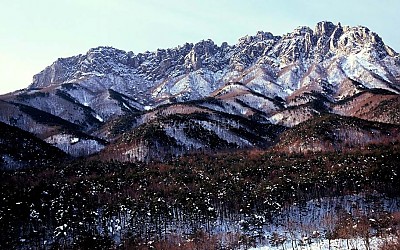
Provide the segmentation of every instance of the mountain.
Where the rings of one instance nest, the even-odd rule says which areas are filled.
[[[359,118],[341,116],[333,114],[327,114],[315,117],[295,126],[291,129],[282,133],[279,139],[279,143],[272,148],[278,152],[297,153],[324,152],[357,150],[364,149],[375,146],[375,147],[391,145],[400,141],[400,126],[391,124],[367,121]]]
[[[277,36],[267,32],[259,32],[254,36],[244,36],[234,45],[223,44],[217,45],[211,40],[201,41],[195,44],[186,44],[174,48],[136,54],[109,47],[91,48],[86,54],[59,59],[33,77],[33,83],[26,88],[0,97],[0,121],[23,129],[75,156],[82,156],[98,153],[105,158],[119,158],[123,160],[154,158],[185,153],[192,150],[220,150],[242,148],[266,148],[276,143],[281,133],[318,115],[330,113],[373,121],[399,125],[400,55],[385,44],[377,34],[362,26],[352,27],[320,21],[315,28],[300,27],[285,35]]]
[[[0,137],[0,169],[13,169],[17,168],[38,166],[56,162],[62,159],[66,159],[66,154],[61,150],[46,143],[27,132],[15,127],[0,122],[0,128],[1,132]]]

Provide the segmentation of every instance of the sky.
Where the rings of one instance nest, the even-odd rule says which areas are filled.
[[[235,44],[239,38],[248,35],[254,35],[259,31],[267,31],[277,35],[289,33],[299,26],[315,27],[316,23],[324,20],[351,26],[362,25],[379,34],[385,43],[397,51],[400,51],[400,33],[398,27],[400,23],[400,0],[337,0],[333,1],[315,0],[158,0],[0,0],[0,94],[28,87],[34,74],[38,73],[59,58],[84,54],[91,48],[99,46],[109,46],[137,53],[156,50],[158,48],[171,48],[188,42],[195,43],[201,40],[211,39],[217,44],[224,42]]]

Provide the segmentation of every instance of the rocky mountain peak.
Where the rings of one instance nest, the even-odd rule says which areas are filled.
[[[253,43],[262,42],[266,42],[276,40],[280,38],[275,36],[271,33],[270,32],[258,31],[256,35],[254,36],[247,35],[243,37],[238,39],[238,43],[235,45],[238,47],[242,47],[253,44]]]
[[[318,22],[314,29],[314,34],[317,36],[323,36],[330,37],[336,29],[341,27],[340,22],[337,26],[331,22],[327,21]]]
[[[86,60],[90,62],[102,63],[110,61],[117,63],[126,64],[128,64],[129,58],[128,53],[122,50],[117,49],[112,47],[102,46],[94,48],[93,48],[88,51],[85,56],[85,60]],[[98,61],[96,60],[100,60],[100,62]]]
[[[321,62],[325,59],[340,55],[348,55],[362,52],[372,59],[380,60],[386,56],[396,57],[397,53],[385,45],[379,36],[365,27],[360,26],[354,27],[344,26],[326,21],[317,23],[314,29],[302,25],[292,32],[282,36],[275,36],[271,33],[260,31],[254,36],[245,36],[239,39],[238,44],[231,46],[224,42],[220,47],[211,40],[204,40],[194,44],[189,43],[173,48],[135,54],[110,47],[99,47],[91,49],[85,54],[58,60],[41,72],[34,76],[33,83],[30,87],[39,88],[54,84],[58,84],[68,81],[79,81],[78,77],[103,74],[112,74],[116,76],[123,74],[135,74],[143,78],[147,81],[155,82],[168,78],[180,76],[202,69],[214,72],[232,69],[239,72],[256,63],[270,64],[282,67],[298,62],[306,63],[306,66]]]
[[[78,69],[77,65],[82,55],[75,56],[66,58],[60,58],[51,65],[47,67],[39,73],[33,76],[33,83],[28,88],[41,88],[46,87],[52,84],[57,84],[61,83],[65,81],[75,73]]]
[[[203,40],[195,44],[187,55],[185,55],[185,65],[186,69],[191,70],[196,70],[201,68],[205,62],[212,60],[212,56],[213,56],[217,53],[219,49],[218,47],[212,40],[208,39],[209,40]]]
[[[263,40],[267,40],[274,39],[274,35],[271,33],[270,32],[258,31],[256,35],[257,38],[262,41]]]

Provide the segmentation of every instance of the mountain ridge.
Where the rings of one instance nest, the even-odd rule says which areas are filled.
[[[84,72],[91,69],[101,74],[108,73],[110,69],[106,67],[88,67],[87,62],[91,62],[97,60],[100,53],[106,58],[112,56],[113,63],[127,65],[133,68],[138,68],[138,73],[157,73],[153,72],[145,71],[146,67],[142,63],[148,59],[155,59],[160,65],[161,69],[170,63],[171,57],[184,53],[184,58],[179,58],[180,60],[184,59],[184,66],[189,70],[195,70],[201,68],[201,66],[208,66],[216,72],[218,68],[215,64],[202,62],[198,59],[209,59],[208,56],[215,55],[220,51],[224,52],[229,48],[240,48],[250,43],[265,41],[269,43],[287,39],[298,38],[295,42],[304,42],[303,47],[304,51],[298,51],[292,50],[292,55],[285,49],[283,54],[287,56],[285,60],[294,61],[300,52],[307,56],[306,52],[310,51],[310,46],[316,46],[316,51],[323,52],[319,54],[327,54],[345,49],[348,42],[363,44],[366,41],[372,45],[378,45],[379,56],[389,55],[398,58],[398,53],[383,43],[382,39],[375,33],[363,26],[352,27],[346,26],[342,27],[339,22],[337,26],[330,22],[319,22],[313,30],[305,26],[301,26],[297,28],[292,32],[281,36],[275,36],[268,32],[259,31],[254,37],[248,35],[238,39],[238,43],[234,45],[229,45],[225,42],[218,46],[210,39],[201,41],[197,43],[189,43],[173,48],[165,49],[161,49],[151,52],[138,53],[136,56],[133,52],[127,52],[107,46],[100,46],[89,50],[87,54],[58,59],[53,64],[34,76],[31,88],[47,86],[49,84],[56,83],[61,80],[67,80],[71,74],[65,74],[66,79],[62,79],[55,77],[42,77],[53,67],[52,71],[61,70],[62,66],[66,64],[73,64],[78,63],[83,74]],[[254,50],[247,54],[251,56],[256,55],[258,51]],[[239,55],[231,60],[233,63],[243,55]],[[338,39],[345,33],[347,34],[344,38]],[[160,78],[160,76],[151,76],[151,78]],[[169,73],[165,70],[162,70],[163,73]],[[245,48],[249,50],[255,48]],[[166,77],[166,75],[161,75],[161,77]],[[298,48],[288,48],[291,49],[300,49]],[[284,47],[289,44],[283,44]],[[328,43],[329,46],[324,46]]]
[[[181,146],[176,150],[184,154],[194,145],[200,149],[214,148],[210,145],[212,138],[229,148],[256,147],[261,141],[250,143],[246,136],[276,138],[283,131],[279,126],[290,128],[321,114],[328,113],[356,117],[372,121],[398,124],[398,107],[400,88],[400,55],[385,44],[380,36],[363,26],[351,27],[324,21],[317,24],[314,29],[302,26],[289,33],[279,36],[260,31],[256,35],[241,37],[234,46],[223,42],[220,47],[211,40],[204,40],[194,44],[189,43],[173,48],[135,54],[110,47],[101,46],[90,50],[85,54],[59,59],[33,77],[33,83],[26,89],[1,96],[0,121],[22,128],[76,156],[84,156],[99,152],[114,145],[122,135],[111,132],[114,126],[129,128],[125,133],[136,134],[135,129],[155,123],[161,114],[164,126],[160,135],[167,135]],[[145,148],[159,143],[155,137],[139,138],[142,143],[123,146],[127,150],[118,154],[127,155],[140,145]],[[182,129],[181,118],[172,115],[177,112],[185,116],[185,122],[198,129],[187,131]],[[252,129],[261,126],[275,126],[274,134],[264,134]],[[37,116],[55,117],[50,124]],[[231,124],[239,124],[239,131],[231,132]],[[75,129],[64,130],[65,124],[72,124]],[[138,157],[132,154],[132,158],[146,159],[146,155]],[[269,145],[274,140],[267,139]],[[132,117],[125,120],[120,117]]]

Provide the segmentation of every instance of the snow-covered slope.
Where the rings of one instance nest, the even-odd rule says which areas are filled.
[[[282,37],[266,32],[259,32],[254,36],[244,36],[234,45],[223,44],[219,46],[209,39],[195,44],[186,44],[173,48],[135,54],[110,47],[99,47],[91,49],[85,54],[59,59],[32,78],[34,82],[26,89],[0,97],[4,104],[0,107],[10,106],[19,114],[17,119],[9,110],[1,108],[0,121],[18,126],[54,143],[68,152],[77,150],[63,144],[59,138],[75,138],[75,134],[49,133],[56,124],[36,127],[38,118],[34,124],[27,108],[42,111],[73,125],[82,133],[112,142],[119,137],[106,132],[110,125],[121,121],[120,117],[126,116],[143,117],[144,113],[160,109],[165,105],[177,103],[188,105],[192,102],[199,102],[200,107],[229,115],[235,115],[259,124],[275,124],[291,127],[324,112],[353,116],[371,120],[399,124],[391,109],[385,109],[384,100],[375,99],[374,107],[380,107],[381,112],[376,112],[370,116],[348,107],[350,100],[353,107],[361,107],[357,102],[363,99],[353,97],[382,90],[395,101],[400,92],[400,56],[386,45],[378,35],[365,27],[351,27],[320,21],[315,28],[300,27]],[[179,142],[187,141],[182,133],[174,132],[175,126],[165,132]],[[229,135],[225,141],[241,141],[241,146],[249,146],[245,138]],[[104,146],[90,144],[93,149],[86,152],[95,153]],[[195,149],[198,145],[194,142],[190,142]],[[224,136],[229,134],[224,130]]]
[[[398,54],[384,44],[378,35],[364,27],[344,27],[327,22],[322,22],[317,24],[314,30],[307,27],[301,27],[282,37],[259,31],[256,36],[247,36],[240,39],[236,45],[223,44],[219,47],[210,40],[200,42],[196,44],[186,44],[176,48],[143,53],[138,55],[109,47],[100,47],[89,50],[86,54],[58,60],[35,76],[29,88],[39,88],[54,86],[58,89],[73,88],[79,91],[68,91],[76,100],[93,108],[97,106],[93,99],[93,94],[98,94],[111,89],[137,99],[141,105],[152,104],[156,105],[173,100],[185,101],[198,99],[206,97],[216,90],[231,82],[242,82],[255,91],[271,97],[278,96],[284,98],[295,92],[311,86],[315,89],[323,82],[335,93],[344,92],[342,83],[348,79],[356,81],[367,88],[384,88],[399,94],[400,89],[399,80],[400,74]],[[342,95],[334,95],[334,99],[342,99]]]

